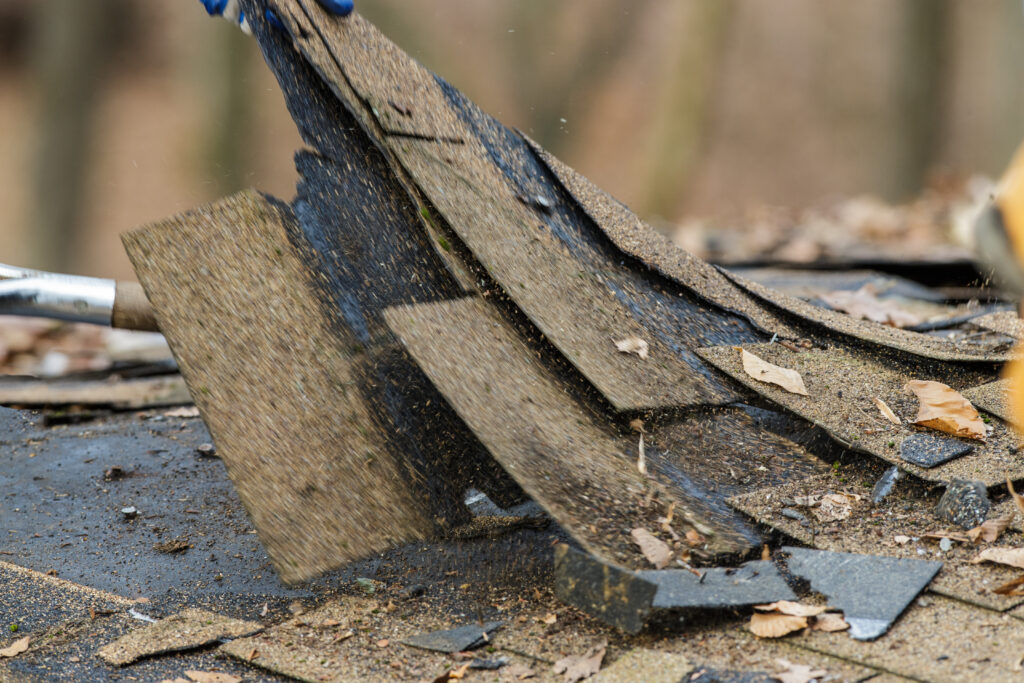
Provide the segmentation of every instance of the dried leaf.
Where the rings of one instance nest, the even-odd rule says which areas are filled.
[[[1009,477],[1007,477],[1007,484],[1008,490],[1012,497],[1017,507],[1017,509],[1024,513],[1024,496],[1017,494]]]
[[[893,541],[898,545],[903,545],[911,541],[911,537],[904,535],[895,535]]]
[[[828,671],[821,669],[814,669],[809,666],[793,664],[784,659],[777,659],[776,662],[781,669],[773,674],[773,678],[783,683],[810,683],[816,679],[820,679],[828,675]]]
[[[537,675],[528,665],[518,662],[511,665],[503,667],[500,672],[500,680],[505,681],[518,681],[533,678]]]
[[[824,606],[818,606],[806,605],[792,601],[783,600],[768,604],[756,605],[753,609],[764,612],[775,612],[786,615],[795,616],[807,617],[820,615],[826,612],[828,608]]]
[[[986,520],[983,524],[967,531],[967,535],[971,541],[976,543],[980,541],[991,543],[997,541],[1002,532],[1006,530],[1013,519],[1015,512],[1012,510],[1006,514],[999,518]]]
[[[642,434],[645,433],[644,422],[641,418],[636,418],[630,421],[629,426],[632,431],[638,432]]]
[[[883,416],[892,423],[896,425],[901,425],[902,423],[900,419],[882,399],[875,397],[872,400]]]
[[[754,613],[749,623],[749,630],[756,636],[763,638],[778,638],[793,632],[807,628],[808,624],[807,617],[789,615],[778,613]]]
[[[987,434],[987,428],[977,411],[961,394],[944,384],[932,381],[912,380],[906,384],[906,388],[913,392],[920,401],[918,412],[914,424],[927,427],[958,436],[980,440],[984,440]]]
[[[685,537],[687,544],[692,547],[697,547],[706,543],[706,539],[698,532],[694,529],[691,529],[686,532]]]
[[[749,376],[759,381],[776,385],[792,393],[807,396],[807,391],[800,374],[796,371],[771,364],[741,348],[735,347],[740,349],[743,369]]]
[[[842,614],[838,613],[826,613],[820,615],[815,618],[812,624],[812,630],[827,632],[837,632],[849,629],[849,625],[845,620]]]
[[[1021,587],[1024,583],[1024,574],[992,590],[993,593],[1006,596],[1024,596],[1024,591]]]
[[[981,552],[978,556],[969,561],[973,564],[978,564],[984,562],[990,562],[1014,567],[1024,569],[1024,548],[987,548]]]
[[[186,406],[173,409],[163,413],[163,417],[170,418],[185,418],[200,417],[199,409],[195,406]]]
[[[10,645],[4,649],[0,649],[0,658],[10,658],[27,651],[30,641],[30,637],[27,636],[15,641]]]
[[[624,339],[614,342],[619,352],[626,353],[633,353],[637,355],[642,359],[647,359],[649,354],[649,346],[647,342],[635,336],[631,336]]]
[[[195,683],[241,683],[242,679],[239,677],[224,673],[196,671],[186,671],[185,674],[189,679]]]
[[[592,649],[584,656],[568,656],[556,662],[553,667],[553,673],[563,675],[565,683],[573,683],[591,677],[599,671],[606,651],[607,643],[603,642]]]
[[[881,299],[877,296],[877,291],[872,283],[867,283],[855,292],[844,290],[830,292],[821,295],[821,299],[832,308],[845,313],[854,318],[867,320],[900,328],[914,326],[924,321],[921,317],[904,309],[892,301]]]
[[[832,493],[822,497],[817,506],[813,508],[812,512],[819,520],[824,522],[839,521],[848,518],[852,513],[851,498],[843,494],[836,494]]]
[[[668,565],[672,558],[672,552],[669,546],[663,541],[657,538],[645,529],[641,528],[636,528],[631,531],[631,536],[635,544],[639,546],[641,551],[647,560],[658,569],[662,569]]]
[[[556,623],[557,619],[557,615],[554,613],[549,613],[544,616],[535,618],[538,622],[550,625]]]

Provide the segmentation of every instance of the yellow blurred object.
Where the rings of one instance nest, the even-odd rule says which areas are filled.
[[[992,270],[992,278],[1019,297],[1024,298],[1024,144],[1015,155],[996,189],[993,203],[980,214],[975,227],[975,237],[979,256]],[[1009,363],[1004,370],[1004,376],[1010,380],[1010,405],[1016,424],[1024,426],[1024,342],[1017,346],[1017,358]]]

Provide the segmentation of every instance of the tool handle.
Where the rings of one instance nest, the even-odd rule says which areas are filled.
[[[135,282],[117,281],[115,288],[115,293],[111,317],[111,327],[118,328],[143,331],[159,331],[153,308],[149,302],[141,285]]]

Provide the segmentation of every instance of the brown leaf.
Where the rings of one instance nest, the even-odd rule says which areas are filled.
[[[867,283],[855,292],[843,290],[822,294],[821,299],[834,309],[846,313],[854,318],[867,320],[900,328],[913,326],[923,322],[922,318],[904,309],[892,301],[880,299],[873,284]]]
[[[1024,574],[992,590],[993,593],[1008,596],[1024,596],[1024,589],[1020,588],[1024,583]]]
[[[564,679],[565,683],[573,683],[591,677],[599,671],[606,651],[607,643],[603,642],[592,649],[584,656],[568,656],[556,662],[552,669],[555,674],[562,674]]]
[[[657,538],[645,529],[641,528],[636,528],[631,531],[631,536],[634,543],[639,546],[641,551],[647,560],[658,569],[662,569],[668,565],[672,558],[672,552],[669,546],[663,541]]]
[[[215,672],[191,671],[184,672],[186,676],[195,683],[241,683],[242,679],[238,677],[228,674]]]
[[[755,605],[753,609],[764,612],[774,612],[786,615],[794,616],[807,617],[820,615],[826,612],[828,608],[824,606],[818,606],[806,605],[792,601],[785,600],[774,602],[769,604]]]
[[[533,678],[537,675],[528,665],[518,662],[511,665],[503,667],[500,671],[500,680],[505,681],[518,681]]]
[[[1015,512],[1012,510],[1001,517],[987,520],[980,525],[967,531],[967,535],[971,541],[976,543],[980,541],[987,542],[994,542],[998,539],[1002,532],[1006,530],[1013,519]]]
[[[849,629],[849,625],[845,620],[842,614],[838,613],[827,613],[816,616],[811,626],[812,630],[827,632],[837,632]]]
[[[542,623],[550,625],[556,623],[557,619],[557,615],[554,613],[549,613],[542,617],[536,617],[536,621]]]
[[[4,649],[0,649],[0,658],[10,658],[27,651],[30,641],[30,637],[27,636],[15,641],[10,645]]]
[[[649,355],[649,346],[647,342],[635,336],[631,336],[624,339],[614,342],[618,351],[622,353],[634,353],[642,359],[647,359]]]
[[[1007,482],[1008,490],[1012,497],[1018,509],[1024,514],[1024,496],[1017,494],[1009,477],[1007,477]]]
[[[706,539],[694,529],[691,529],[686,532],[685,537],[687,544],[693,547],[697,547],[706,543]]]
[[[820,679],[828,675],[828,671],[821,669],[813,669],[809,666],[793,664],[784,659],[777,659],[776,662],[781,670],[773,674],[773,678],[783,683],[810,683],[816,679]]]
[[[812,513],[820,520],[825,522],[838,521],[848,518],[852,513],[851,498],[842,494],[831,493],[823,496],[816,506],[812,508]]]
[[[740,349],[743,369],[749,376],[759,381],[777,385],[791,393],[807,396],[808,393],[799,372],[772,364],[741,348],[735,347]]]
[[[1018,568],[1024,569],[1024,548],[987,548],[981,552],[978,556],[970,560],[970,563],[977,564],[984,562],[990,562]]]
[[[927,427],[962,437],[980,440],[984,440],[987,434],[986,426],[972,404],[959,393],[948,386],[939,382],[918,380],[911,380],[905,386],[918,397],[920,404],[914,424]]]
[[[749,623],[749,630],[756,636],[764,638],[779,638],[795,631],[801,630],[809,626],[807,617],[790,615],[778,613],[754,613]]]
[[[892,423],[896,425],[901,425],[902,423],[900,419],[882,399],[875,397],[872,400],[883,416]]]

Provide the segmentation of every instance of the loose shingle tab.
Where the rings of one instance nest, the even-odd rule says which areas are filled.
[[[850,635],[857,640],[873,640],[883,635],[920,592],[924,590],[943,565],[939,562],[815,550],[785,546],[782,551],[788,555],[787,568],[793,575],[809,581],[811,589],[826,596],[829,606],[842,611],[845,619],[850,625]]]
[[[653,607],[662,609],[681,608],[726,608],[774,602],[780,600],[797,600],[796,596],[774,564],[768,561],[753,561],[736,568],[714,568],[697,570],[699,575],[685,569],[645,570],[637,573],[640,577],[658,586],[658,590],[653,602]]]
[[[950,435],[941,435],[926,433],[912,434],[904,439],[900,446],[900,457],[905,461],[924,468],[932,468],[959,457],[969,454],[974,448],[971,444]]]

